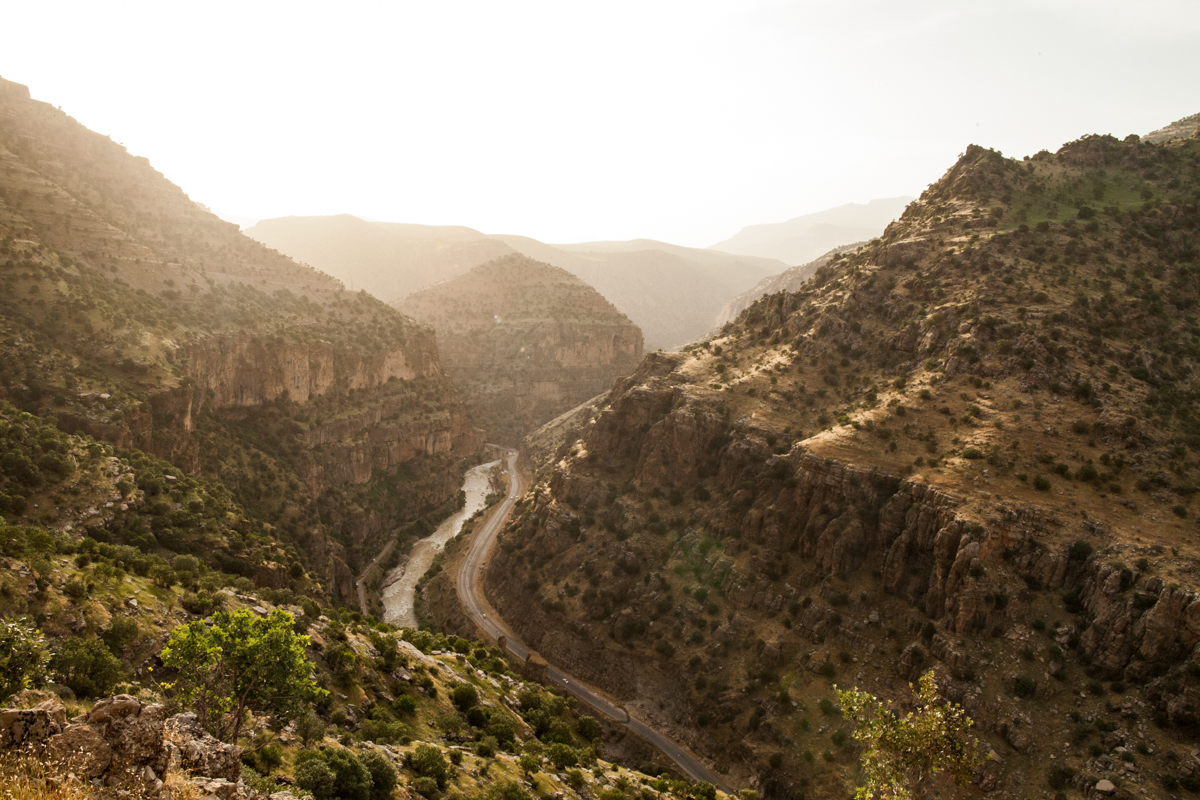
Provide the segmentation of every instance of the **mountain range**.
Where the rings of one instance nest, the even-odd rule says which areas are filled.
[[[650,240],[553,245],[517,235],[488,235],[467,227],[368,222],[348,215],[325,217],[293,217],[264,220],[244,231],[248,236],[389,302],[503,255],[520,253],[570,272],[592,286],[643,330],[647,349],[674,348],[705,335],[725,301],[769,275],[782,271],[787,265],[772,259],[688,248]]]
[[[781,223],[752,225],[744,228],[735,236],[712,245],[709,249],[744,255],[772,258],[792,266],[808,263],[829,250],[855,242],[868,240],[880,235],[888,224],[900,216],[911,197],[872,200],[864,204],[850,203],[823,211],[797,217]]]

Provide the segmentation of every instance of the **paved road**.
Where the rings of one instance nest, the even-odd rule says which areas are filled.
[[[510,654],[523,661],[529,657],[529,649],[513,635],[491,608],[483,602],[480,581],[483,566],[499,531],[505,523],[521,493],[520,477],[516,467],[518,451],[506,450],[504,460],[511,480],[508,495],[498,509],[474,536],[470,549],[460,566],[455,579],[457,594],[468,616],[492,639],[497,640],[503,635]],[[693,780],[708,782],[730,794],[735,793],[690,751],[630,714],[623,707],[550,664],[547,670],[547,680],[571,694],[596,711],[628,728],[632,732],[659,749]]]

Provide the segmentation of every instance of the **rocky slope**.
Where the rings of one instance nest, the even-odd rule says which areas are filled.
[[[712,245],[711,249],[738,254],[773,258],[787,264],[796,265],[808,263],[827,251],[879,236],[888,224],[900,216],[912,197],[898,197],[870,201],[864,204],[850,203],[834,208],[798,217],[779,223],[747,226],[729,239]]]
[[[398,310],[436,329],[446,370],[462,393],[472,419],[486,431],[489,441],[511,445],[536,428],[574,406],[608,390],[615,379],[632,373],[643,355],[641,331],[591,287],[564,270],[518,255],[508,255],[475,268],[466,274],[431,286],[394,304]]]
[[[363,293],[348,293],[338,281],[264,247],[194,203],[146,162],[47,104],[32,100],[24,86],[0,80],[0,367],[0,395],[61,433],[74,433],[165,459],[185,472],[224,483],[258,532],[271,531],[320,582],[294,586],[351,601],[350,575],[399,528],[454,498],[462,461],[480,448],[482,435],[468,423],[460,400],[440,368],[434,333]],[[8,487],[23,498],[26,512],[7,511],[10,521],[66,524],[37,509],[39,483]],[[275,588],[297,580],[286,573],[271,579]],[[260,574],[257,564],[246,563],[245,574]]]
[[[334,217],[290,218],[263,221],[246,230],[246,234],[390,302],[426,286],[465,273],[471,269],[504,254],[519,253],[568,271],[597,290],[643,331],[648,349],[675,348],[704,336],[724,302],[764,277],[783,271],[785,264],[771,259],[683,247],[650,240],[551,245],[524,236],[486,235],[473,229],[367,222],[343,215]]]
[[[710,335],[718,335],[723,327],[727,324],[733,323],[742,312],[764,296],[781,292],[795,292],[821,267],[828,263],[835,257],[841,254],[861,247],[866,242],[856,242],[834,248],[811,262],[790,268],[779,274],[763,279],[751,289],[735,297],[726,303],[717,317]]]
[[[945,694],[966,704],[993,759],[975,776],[978,788],[1004,798],[1112,781],[1122,791],[1155,795],[1200,787],[1200,764],[1192,753],[1200,694],[1200,608],[1195,493],[1200,467],[1192,354],[1200,328],[1200,138],[1154,143],[1090,136],[1020,162],[974,146],[876,241],[817,270],[799,291],[763,297],[720,336],[680,354],[652,354],[540,469],[538,482],[503,535],[487,580],[490,600],[532,648],[638,707],[738,781],[754,781],[767,797],[843,797],[855,777],[855,753],[833,708],[830,683],[856,684],[903,703],[906,681],[935,666]]]
[[[688,798],[695,790],[685,782],[638,772],[597,756],[623,745],[599,721],[578,713],[573,704],[512,672],[494,649],[482,643],[407,630],[399,634],[359,625],[352,619],[314,618],[292,607],[297,625],[306,630],[317,679],[331,691],[301,720],[250,717],[248,734],[241,744],[220,742],[203,729],[194,713],[176,713],[170,693],[147,679],[124,694],[90,700],[75,697],[63,686],[53,687],[67,699],[47,691],[23,691],[0,708],[0,782],[11,796],[23,798],[139,798],[285,800],[311,796],[314,788],[297,768],[306,759],[323,754],[338,765],[368,766],[372,797],[419,797],[446,793],[528,798],[532,795],[587,799],[605,792],[614,800]],[[268,614],[273,606],[258,599],[222,593],[227,606]],[[339,774],[329,797],[359,796],[360,785]],[[124,608],[124,621],[141,618],[139,607]]]

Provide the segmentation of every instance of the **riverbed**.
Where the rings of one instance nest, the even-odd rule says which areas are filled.
[[[383,617],[384,621],[397,626],[416,628],[418,624],[415,614],[414,601],[416,585],[446,544],[460,532],[465,521],[483,508],[491,485],[490,474],[500,461],[492,461],[472,468],[466,472],[462,489],[466,497],[464,506],[445,519],[431,535],[414,543],[406,561],[385,575],[382,589]]]

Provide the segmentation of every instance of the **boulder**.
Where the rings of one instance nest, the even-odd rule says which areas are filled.
[[[89,778],[100,778],[108,769],[112,760],[112,749],[95,727],[85,724],[73,724],[66,727],[62,732],[51,737],[47,743],[47,754],[55,761],[63,765],[67,771]]]
[[[196,777],[191,780],[196,789],[200,800],[234,800],[238,794],[238,784],[224,779],[201,777]]]
[[[0,709],[0,749],[20,747],[30,747],[39,754],[50,737],[60,732],[66,726],[65,709],[59,698],[41,692],[23,692],[15,698],[19,706],[34,706]]]
[[[164,725],[165,739],[178,755],[180,766],[193,775],[211,778],[219,778],[236,782],[240,774],[240,762],[241,750],[239,746],[221,742],[203,729],[194,713],[183,713],[169,718]]]

